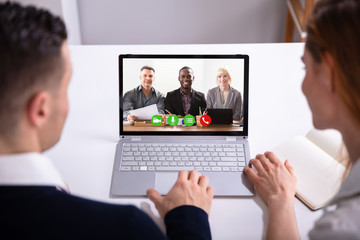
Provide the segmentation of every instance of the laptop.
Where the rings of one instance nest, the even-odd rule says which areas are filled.
[[[233,116],[232,109],[222,108],[214,108],[212,109],[210,108],[205,111],[209,112],[207,113],[211,118],[211,124],[233,124]]]
[[[248,55],[235,54],[231,55],[157,55],[127,54],[119,56],[119,119],[120,139],[116,148],[110,192],[110,197],[139,196],[145,196],[147,188],[155,188],[161,195],[166,195],[176,181],[179,171],[183,169],[190,171],[194,169],[209,177],[210,181],[209,185],[215,188],[215,196],[254,196],[253,186],[243,172],[243,168],[248,165],[250,158],[248,139],[248,93],[249,59]],[[242,105],[237,107],[242,108],[243,118],[241,122],[235,119],[227,123],[235,123],[226,125],[211,124],[206,126],[195,120],[198,117],[189,115],[183,116],[172,113],[165,109],[161,109],[158,115],[154,116],[157,122],[163,120],[163,124],[156,124],[150,121],[128,122],[124,115],[124,98],[125,93],[135,89],[141,84],[140,77],[140,69],[144,66],[152,66],[155,70],[155,78],[151,86],[164,95],[180,88],[179,70],[186,65],[192,69],[195,77],[192,83],[192,89],[203,94],[202,101],[206,100],[209,89],[217,88],[217,76],[219,67],[226,67],[232,79],[231,86],[241,93]],[[173,115],[177,115],[178,123],[169,126],[169,116],[173,120]],[[199,106],[199,115],[207,114]],[[227,114],[233,115],[227,110],[221,110]],[[159,114],[164,110],[165,115]],[[194,122],[190,123],[193,116]]]

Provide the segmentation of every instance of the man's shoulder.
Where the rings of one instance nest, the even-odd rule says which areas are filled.
[[[136,210],[137,208],[130,206],[109,204],[96,201],[72,195],[62,191],[53,186],[16,186],[12,187],[6,186],[1,186],[0,191],[1,195],[6,196],[0,200],[3,204],[7,204],[9,205],[23,203],[22,206],[27,207],[32,206],[41,210],[43,205],[45,204],[47,209],[51,208],[54,211],[65,211],[60,207],[66,206],[74,210],[74,214],[76,214],[75,210],[76,211],[87,211],[91,212],[92,209],[97,209],[101,208],[104,212],[119,211],[123,212]],[[13,196],[20,196],[14,200],[16,201],[9,201]]]
[[[179,88],[172,91],[168,92],[167,93],[167,97],[170,96],[171,96],[175,95],[179,93],[180,89]]]
[[[132,94],[130,95],[136,94],[140,89],[141,91],[141,89],[140,85],[132,89],[127,91],[124,95],[125,97],[125,95],[129,95]]]
[[[197,91],[194,89],[193,88],[193,92],[195,96],[198,96],[203,98],[204,96],[205,98],[205,94],[199,91]]]
[[[152,88],[153,93],[154,92],[157,97],[164,97],[164,94],[160,92],[160,91],[153,87]]]
[[[5,231],[10,232],[16,227],[28,230],[28,236],[37,236],[38,232],[33,231],[38,225],[44,228],[41,232],[43,235],[48,237],[59,229],[59,236],[66,235],[71,238],[77,238],[81,236],[93,237],[95,239],[99,239],[98,233],[105,238],[112,236],[114,237],[119,234],[126,239],[131,236],[138,235],[144,238],[149,232],[161,238],[162,234],[151,220],[146,214],[134,206],[128,205],[118,205],[100,202],[68,194],[58,190],[54,187],[42,186],[21,186],[17,187],[0,187],[0,193],[2,197],[0,201],[1,206],[5,209],[2,213],[2,218],[0,218],[0,223]],[[137,232],[138,227],[144,229],[143,232]],[[62,236],[54,239],[66,239]],[[18,232],[19,237],[25,235]]]

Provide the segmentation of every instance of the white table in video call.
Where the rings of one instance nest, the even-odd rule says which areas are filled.
[[[300,59],[303,53],[304,44],[300,43],[280,44],[237,44],[215,45],[132,45],[110,46],[70,46],[73,68],[73,76],[69,88],[70,109],[61,140],[57,145],[46,153],[52,160],[70,187],[72,194],[106,202],[124,204],[133,204],[143,209],[157,218],[158,214],[152,202],[146,198],[110,198],[109,195],[115,150],[119,138],[118,61],[118,55],[122,53],[145,54],[248,54],[250,58],[249,87],[249,140],[251,157],[272,149],[279,144],[297,135],[305,135],[312,126],[311,115],[306,100],[301,91],[301,83],[304,76],[303,64]],[[267,223],[267,209],[260,197],[256,196],[251,198],[214,198],[209,218],[213,239],[263,239],[266,231]],[[307,239],[307,233],[312,227],[316,219],[322,214],[321,210],[313,212],[298,200],[295,200],[295,207],[301,238]],[[280,229],[288,226],[279,226]]]

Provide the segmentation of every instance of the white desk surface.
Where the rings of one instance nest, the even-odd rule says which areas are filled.
[[[69,88],[70,109],[61,140],[57,145],[46,153],[52,160],[64,178],[70,186],[73,194],[101,201],[124,204],[133,204],[143,209],[147,209],[154,213],[156,218],[158,214],[150,200],[146,198],[109,198],[109,194],[115,150],[119,135],[118,94],[118,55],[122,53],[154,54],[158,53],[169,54],[232,54],[237,53],[250,55],[249,92],[249,138],[251,157],[273,148],[277,145],[297,135],[304,135],[312,127],[311,114],[304,96],[301,91],[301,83],[304,76],[303,64],[300,59],[303,53],[304,44],[300,43],[280,44],[238,44],[216,45],[146,45],[98,46],[70,46],[73,65],[73,76]],[[267,221],[267,209],[261,199],[256,196],[252,198],[214,198],[210,216],[210,222],[213,239],[263,239],[266,231]],[[307,233],[312,227],[315,220],[321,216],[321,211],[311,211],[297,199],[295,207],[300,232],[302,239],[307,239]],[[288,226],[279,226],[280,229]]]

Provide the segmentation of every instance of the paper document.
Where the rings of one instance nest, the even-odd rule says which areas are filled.
[[[133,115],[137,117],[137,120],[151,120],[151,119],[154,115],[158,115],[159,113],[156,104],[154,104],[141,108],[139,108],[134,110],[130,110],[130,115]]]

